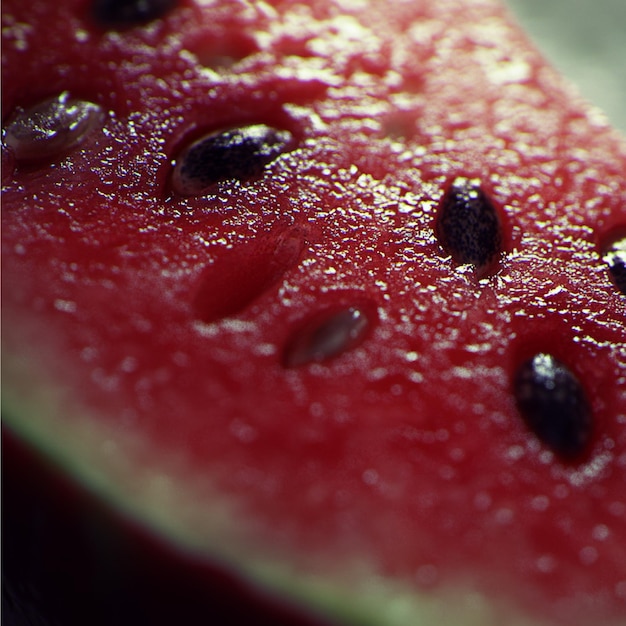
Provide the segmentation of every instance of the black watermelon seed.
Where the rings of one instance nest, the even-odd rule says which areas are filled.
[[[534,434],[557,455],[567,459],[573,459],[580,456],[585,450],[590,442],[592,431],[592,418],[591,409],[583,388],[580,382],[567,366],[549,354],[538,353],[519,367],[514,382],[515,395],[518,407],[527,425]]]
[[[624,236],[613,241],[606,249],[603,255],[603,260],[607,263],[612,280],[620,291],[626,295],[626,234]]]
[[[93,13],[96,20],[101,24],[107,27],[118,28],[129,27],[142,24],[162,17],[177,4],[177,0],[95,0],[93,7]]]
[[[285,367],[296,367],[315,362],[323,362],[356,347],[364,338],[371,325],[371,320],[365,310],[356,306],[328,311],[315,317],[294,333],[283,354],[283,363]]]
[[[436,224],[436,234],[441,245],[457,264],[473,264],[481,273],[495,261],[502,248],[502,229],[498,213],[489,199],[480,186],[480,181],[459,177],[453,181],[440,206]]]
[[[228,180],[248,180],[260,176],[267,164],[289,149],[294,139],[289,131],[276,129],[263,124],[254,124],[207,135],[192,144],[183,151],[176,161],[173,172],[172,185],[175,192],[183,196],[201,195],[217,182]]]

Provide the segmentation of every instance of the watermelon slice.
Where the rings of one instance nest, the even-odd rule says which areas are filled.
[[[2,294],[6,611],[15,624],[265,624],[618,626],[626,620],[626,301],[624,279],[626,216],[626,146],[624,140],[550,68],[495,0],[241,1],[5,1],[3,5]]]

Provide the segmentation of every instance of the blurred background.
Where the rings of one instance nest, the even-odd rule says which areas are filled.
[[[626,133],[626,0],[505,0],[547,58],[577,85],[585,98],[602,108],[612,123]]]

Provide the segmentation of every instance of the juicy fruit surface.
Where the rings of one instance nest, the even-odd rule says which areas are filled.
[[[137,24],[100,19],[87,2],[19,3],[3,2],[3,329],[5,385],[20,390],[25,382],[15,363],[25,364],[33,380],[61,389],[65,421],[94,420],[109,433],[100,446],[113,458],[128,437],[144,441],[144,453],[130,464],[160,467],[165,480],[184,490],[187,476],[201,477],[235,506],[233,541],[322,575],[351,560],[379,575],[429,592],[460,584],[543,619],[582,624],[626,615],[626,300],[602,256],[626,225],[626,152],[623,141],[552,72],[494,2],[295,3],[179,2],[158,19]],[[567,458],[532,429],[515,381],[519,369],[537,354],[548,354],[570,371],[587,439]],[[106,112],[37,160],[11,145],[13,119],[66,92],[84,110]],[[492,236],[470,260],[455,252],[460,245],[437,234],[439,210],[458,180],[473,181],[488,201]],[[181,190],[175,171],[198,140],[220,148],[247,127],[265,129],[252,148],[235,149],[242,163],[215,180],[201,172]],[[186,532],[211,545],[191,513]],[[198,488],[196,508],[211,510],[208,494]]]

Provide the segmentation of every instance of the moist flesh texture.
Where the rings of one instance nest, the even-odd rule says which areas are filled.
[[[64,92],[105,112],[76,144],[43,159],[20,159],[15,146],[3,145],[3,396],[7,428],[112,507],[195,556],[229,565],[239,575],[307,606],[355,623],[517,623],[617,624],[626,614],[626,393],[625,300],[602,255],[626,223],[625,142],[546,65],[495,2],[369,2],[367,10],[342,3],[178,4],[156,20],[136,25],[100,22],[83,2],[3,3],[3,123],[6,130],[19,113]],[[537,354],[548,354],[569,369],[590,408],[589,441],[567,459],[533,432],[516,397],[516,373]],[[177,186],[176,166],[196,141],[252,127],[275,129],[267,136],[289,138],[236,149],[248,159],[263,153],[260,166],[226,169],[246,175],[215,181],[190,196]],[[444,206],[457,186],[483,193],[493,233],[484,265],[462,258],[464,213],[451,241],[436,228]]]

